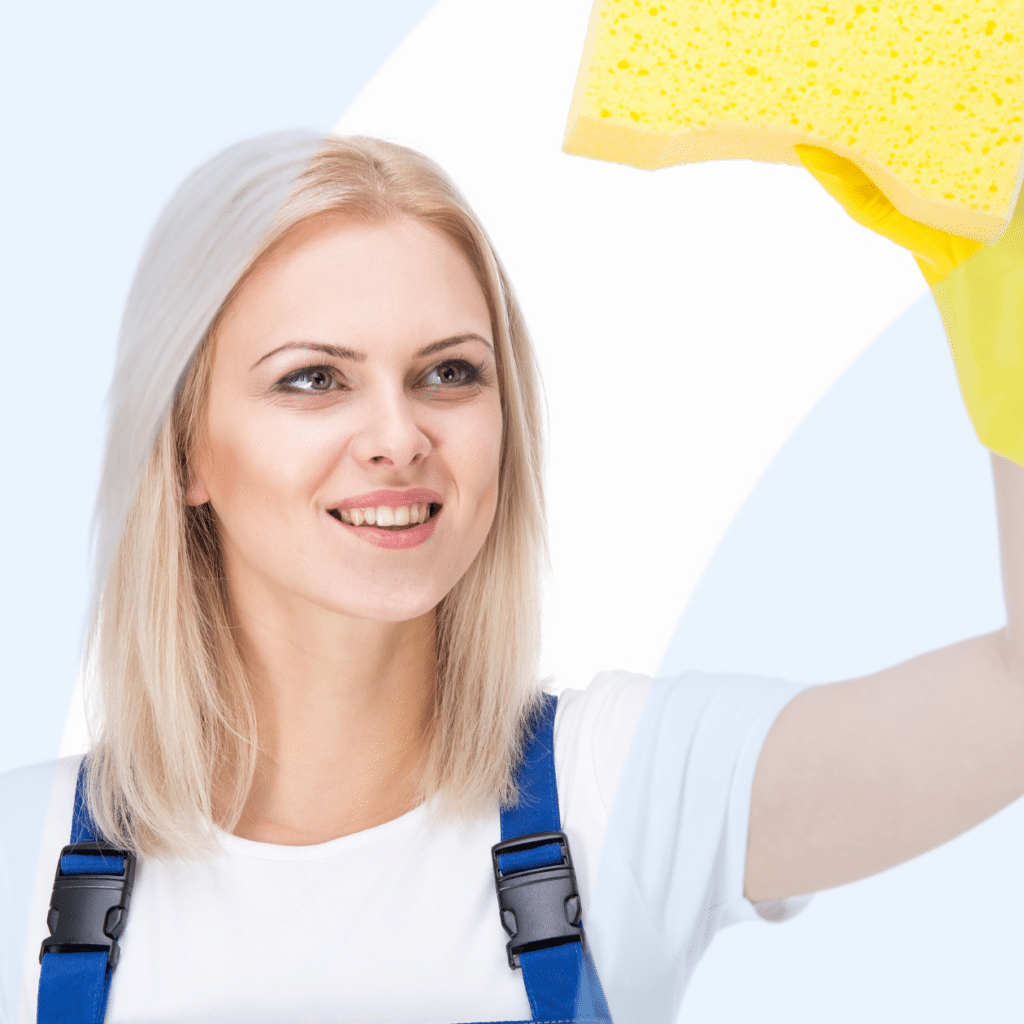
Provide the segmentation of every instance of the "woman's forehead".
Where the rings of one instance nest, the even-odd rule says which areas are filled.
[[[265,345],[309,337],[346,345],[419,347],[446,336],[475,333],[490,340],[490,316],[486,300],[470,263],[450,239],[422,222],[406,217],[371,223],[335,217],[302,224],[287,235],[253,270],[227,308],[218,329],[218,343],[245,350],[246,356]]]

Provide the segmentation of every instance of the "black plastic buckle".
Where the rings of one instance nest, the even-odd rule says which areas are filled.
[[[561,831],[528,835],[503,841],[492,847],[492,856],[499,908],[503,927],[511,938],[506,948],[511,969],[520,969],[519,953],[575,941],[583,942],[580,898],[567,838]],[[557,843],[561,849],[563,863],[502,873],[498,857]]]
[[[50,935],[43,941],[40,952],[40,963],[45,952],[86,952],[107,950],[108,955],[107,969],[112,970],[117,966],[120,951],[117,940],[124,930],[135,873],[135,856],[102,840],[64,846],[59,859],[47,919]],[[61,867],[62,858],[69,855],[88,856],[99,858],[122,858],[124,869],[120,875],[105,873],[65,874]]]

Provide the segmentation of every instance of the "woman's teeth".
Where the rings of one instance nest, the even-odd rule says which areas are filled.
[[[387,529],[399,529],[424,523],[431,515],[431,503],[417,503],[409,506],[393,507],[384,506],[346,509],[337,510],[337,515],[344,523],[356,526],[364,525]]]

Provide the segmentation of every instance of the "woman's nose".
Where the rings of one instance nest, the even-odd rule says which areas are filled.
[[[416,418],[414,405],[406,396],[382,395],[367,403],[365,421],[352,443],[352,454],[359,462],[399,469],[424,460],[431,450],[431,441]]]

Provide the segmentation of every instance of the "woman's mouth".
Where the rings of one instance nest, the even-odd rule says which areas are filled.
[[[374,507],[339,509],[329,509],[329,514],[343,523],[358,527],[372,527],[378,530],[397,532],[408,530],[427,522],[436,517],[442,506],[438,503],[415,503],[410,505],[393,507],[381,505]]]

